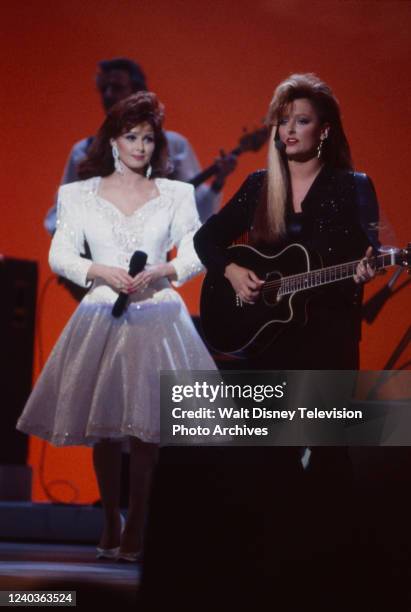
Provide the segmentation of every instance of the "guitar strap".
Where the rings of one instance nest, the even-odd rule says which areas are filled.
[[[378,252],[380,245],[378,234],[379,214],[379,207],[378,202],[373,184],[367,175],[363,173],[356,172],[353,174],[356,192],[360,223],[370,242],[373,247],[374,251]]]

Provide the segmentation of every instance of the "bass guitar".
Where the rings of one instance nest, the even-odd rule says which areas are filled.
[[[254,304],[245,303],[235,293],[230,282],[222,275],[206,274],[202,288],[200,307],[201,322],[206,341],[213,350],[241,357],[254,354],[268,345],[292,322],[305,324],[307,319],[306,305],[312,290],[320,286],[333,284],[354,277],[359,260],[321,268],[321,259],[309,253],[305,247],[299,244],[291,244],[274,256],[267,256],[248,245],[236,245],[229,247],[231,261],[243,267],[253,270],[264,283],[258,298]],[[397,265],[410,267],[411,263],[411,243],[404,249],[391,249],[369,259],[369,263],[378,270]]]

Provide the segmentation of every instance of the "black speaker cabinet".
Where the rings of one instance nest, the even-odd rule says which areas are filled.
[[[32,382],[36,296],[38,275],[37,262],[1,257],[0,262],[0,285],[1,289],[0,310],[0,379],[1,383],[0,398],[0,465],[24,465],[27,459],[28,437],[15,429],[16,422],[21,413],[30,392]]]

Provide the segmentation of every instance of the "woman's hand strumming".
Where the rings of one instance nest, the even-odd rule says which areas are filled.
[[[256,299],[257,299],[264,281],[260,280],[256,274],[252,270],[239,266],[235,263],[231,263],[226,266],[224,275],[230,282],[235,292],[242,301],[251,304],[255,303]]]

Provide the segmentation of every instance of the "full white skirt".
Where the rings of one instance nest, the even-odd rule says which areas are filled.
[[[130,303],[124,315],[116,320],[111,314],[112,305],[116,295],[109,287],[100,286],[90,292],[79,305],[60,336],[32,392],[17,425],[18,429],[45,439],[56,445],[92,445],[103,438],[122,439],[132,435],[146,442],[160,442],[160,370],[216,370],[215,365],[194,326],[184,303],[177,292],[170,288],[162,289],[146,299]]]

